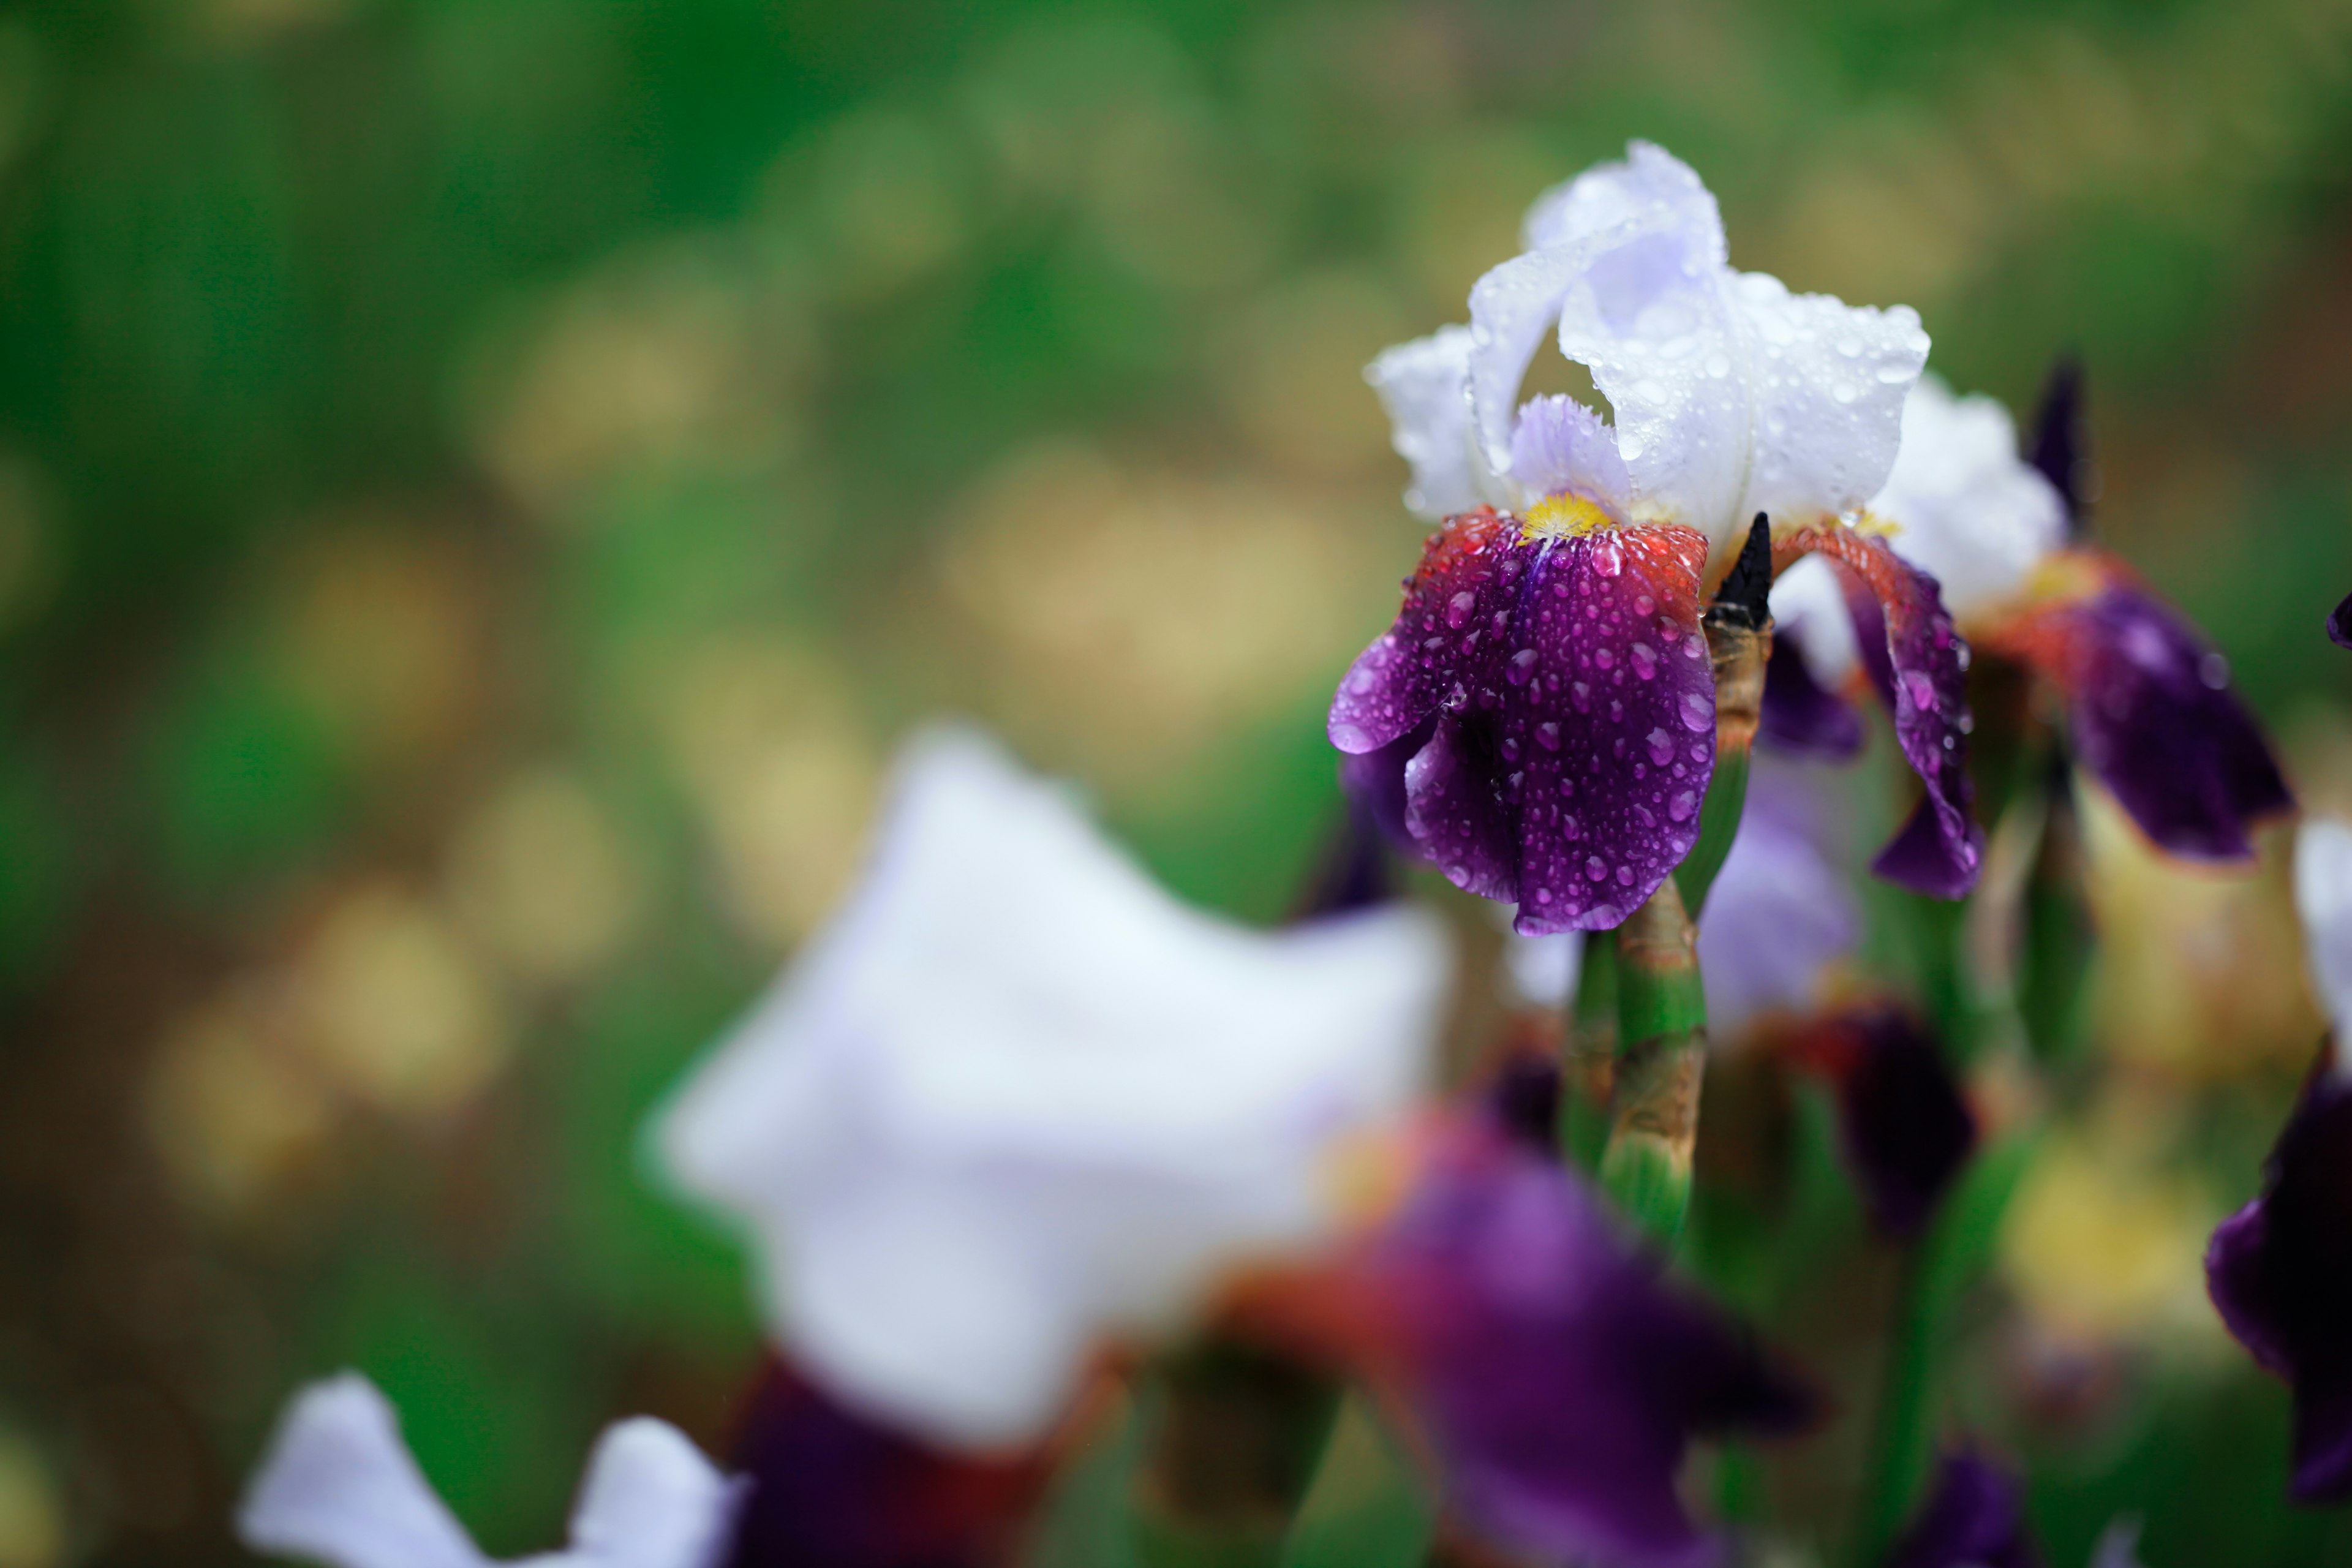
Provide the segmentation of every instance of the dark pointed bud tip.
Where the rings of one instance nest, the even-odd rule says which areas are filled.
[[[1772,577],[1770,529],[1766,512],[1757,512],[1737,561],[1718,590],[1710,614],[1723,618],[1736,617],[1751,628],[1761,627],[1768,616],[1768,601]]]
[[[2077,539],[2086,536],[2089,509],[2096,494],[2096,476],[2091,461],[2084,391],[2084,374],[2080,359],[2071,353],[2060,355],[2049,374],[2035,420],[2030,462],[2058,491],[2065,506],[2070,533]]]

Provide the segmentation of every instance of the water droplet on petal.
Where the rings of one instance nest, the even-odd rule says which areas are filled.
[[[1602,881],[1607,877],[1609,869],[1605,863],[1598,856],[1589,857],[1585,864],[1585,873],[1590,879],[1595,882]]]
[[[1686,728],[1695,732],[1705,732],[1712,730],[1715,722],[1714,705],[1710,695],[1697,692],[1687,692],[1683,695],[1680,704],[1681,718]]]
[[[1664,728],[1654,728],[1645,738],[1653,763],[1663,766],[1673,758],[1675,742],[1673,739]]]
[[[1696,808],[1696,796],[1694,792],[1685,790],[1676,794],[1669,803],[1667,808],[1670,818],[1677,822],[1687,821]]]
[[[1475,596],[1468,591],[1455,593],[1448,601],[1445,614],[1449,626],[1457,630],[1464,626],[1475,607]]]

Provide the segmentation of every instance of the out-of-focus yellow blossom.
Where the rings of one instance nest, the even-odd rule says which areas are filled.
[[[625,936],[643,901],[639,866],[611,818],[579,777],[556,766],[524,769],[505,781],[474,810],[457,831],[446,870],[450,900],[463,927],[526,983],[557,985],[581,979],[610,955]]]
[[[2003,1277],[2041,1326],[2060,1335],[2097,1343],[2189,1343],[2215,1342],[2220,1331],[2207,1300],[2201,1264],[2204,1242],[2221,1212],[2193,1164],[2180,1158],[2179,1106],[2154,1084],[2118,1078],[2084,1121],[2059,1125],[2047,1134],[2013,1199],[2000,1243]]]
[[[452,1108],[472,1096],[504,1062],[514,1041],[508,1009],[472,954],[438,910],[418,895],[391,880],[369,880],[347,889],[333,901],[298,952],[288,977],[301,1020],[300,1040],[309,1054],[342,1089],[387,1110],[429,1114]]]
[[[1357,644],[1393,603],[1397,534],[1335,513],[1258,482],[1125,471],[1092,447],[1054,444],[1026,449],[988,475],[960,507],[940,563],[948,595],[978,634],[991,712],[1019,733],[1077,750],[1084,773],[1108,786],[1145,789],[1168,784],[1169,772],[1232,731],[1314,703]]]
[[[272,668],[301,699],[347,753],[363,763],[411,763],[460,733],[488,694],[482,678],[488,613],[478,565],[458,548],[393,516],[361,513],[323,521],[316,536],[287,563],[272,591]]]
[[[475,377],[473,445],[483,465],[508,492],[540,516],[577,521],[576,500],[598,481],[697,460],[739,465],[772,463],[794,447],[796,398],[814,363],[814,342],[792,271],[773,268],[759,273],[756,289],[723,244],[680,242],[616,255],[594,269],[532,321],[491,344]]]
[[[661,686],[662,720],[677,765],[701,813],[728,906],[740,926],[771,946],[784,948],[806,934],[837,900],[859,863],[881,770],[873,742],[852,716],[851,696],[842,678],[819,653],[791,643],[747,637],[722,637],[684,657]]]
[[[296,1024],[283,989],[266,981],[249,980],[233,985],[174,1026],[162,1041],[146,1085],[146,1112],[156,1147],[181,1198],[200,1211],[225,1217],[249,1210],[317,1155],[341,1114],[335,1096],[316,1068],[301,1059],[289,1040]]]
[[[21,1435],[0,1428],[0,1568],[52,1568],[65,1560],[68,1534],[64,1503],[56,1477],[44,1455]]]
[[[2301,944],[2288,892],[2283,836],[2274,829],[2261,836],[2261,866],[2252,873],[2200,868],[2157,853],[2104,794],[2086,784],[2079,793],[2090,868],[2086,883],[2101,942],[2094,982],[2095,1036],[2115,1059],[2200,1079],[2225,1079],[2308,1056],[2323,1027],[2303,976]]]

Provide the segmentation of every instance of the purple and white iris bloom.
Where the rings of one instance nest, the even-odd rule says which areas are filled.
[[[2259,730],[2230,689],[2226,662],[2185,620],[2116,560],[2081,539],[2081,501],[2022,458],[2009,412],[1988,396],[1956,397],[1932,375],[1915,387],[1904,410],[1902,447],[1885,487],[1869,502],[1872,514],[1891,525],[1894,551],[1939,581],[1945,604],[1976,648],[2031,667],[2066,698],[2072,747],[2081,762],[2158,847],[2184,858],[2243,861],[2254,853],[2249,829],[2258,821],[2291,809],[2293,803]],[[1801,619],[1810,671],[1832,689],[1841,678],[1838,651],[1817,639],[1832,617],[1821,614],[1821,585],[1797,581],[1801,564],[1776,587],[1774,608]],[[1822,709],[1785,682],[1772,695],[1767,734],[1821,731]],[[2055,400],[2057,420],[2073,418],[2072,396]]]
[[[2352,1496],[2352,1068],[2347,1068],[2345,1042],[2352,1036],[2352,826],[2315,819],[2301,827],[2295,856],[2296,903],[2305,926],[2307,959],[2333,1030],[2265,1166],[2261,1194],[2216,1229],[2205,1258],[2210,1294],[2226,1326],[2261,1365],[2289,1383],[2294,1394],[2290,1495],[2300,1503],[2336,1502]]]
[[[1860,309],[1731,269],[1716,202],[1689,169],[1658,148],[1636,142],[1624,163],[1599,165],[1539,200],[1526,221],[1527,252],[1482,277],[1470,294],[1470,323],[1387,351],[1368,371],[1413,472],[1408,504],[1439,521],[1395,624],[1358,659],[1339,686],[1328,725],[1357,791],[1381,803],[1412,844],[1459,887],[1517,906],[1521,932],[1609,929],[1640,905],[1691,848],[1714,761],[1714,693],[1699,612],[1710,559],[1726,564],[1753,516],[1769,514],[1779,553],[1884,552],[1848,533],[1841,520],[1882,484],[1895,457],[1903,397],[1925,361],[1928,342],[1912,310]],[[1890,654],[1902,669],[1900,725],[1917,706],[1926,751],[1907,746],[1939,798],[1951,788],[1937,758],[1960,716],[1956,641],[1926,578],[1901,571],[1868,573],[1870,587],[1904,600],[1889,606]],[[1616,423],[1561,395],[1518,400],[1521,382],[1547,334],[1610,401]],[[1963,800],[1941,817],[1968,868],[1937,875],[1938,889],[1974,871]]]
[[[289,1405],[238,1513],[238,1535],[249,1548],[270,1555],[305,1559],[340,1568],[487,1568],[491,1563],[431,1488],[402,1438],[393,1407],[365,1377],[349,1372],[302,1390]],[[543,1568],[710,1568],[726,1550],[743,1486],[721,1475],[687,1438],[664,1422],[640,1417],[610,1426],[594,1449],[571,1522],[569,1546],[526,1560]]]
[[[1400,1113],[1424,1082],[1450,971],[1450,950],[1433,916],[1399,903],[1262,934],[1181,906],[1099,833],[1062,786],[1028,775],[976,732],[938,729],[906,747],[870,866],[849,902],[658,1118],[658,1155],[678,1184],[730,1211],[751,1230],[779,1348],[809,1380],[857,1412],[955,1450],[1019,1447],[1051,1429],[1105,1342],[1171,1330],[1236,1265],[1321,1238],[1337,1218],[1326,1163],[1336,1144]]]

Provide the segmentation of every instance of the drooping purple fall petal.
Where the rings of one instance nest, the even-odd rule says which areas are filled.
[[[2261,1365],[2287,1381],[2294,1390],[2292,1499],[2302,1503],[2335,1502],[2352,1496],[2352,1089],[2329,1049],[2315,1068],[2266,1165],[2263,1194],[2217,1228],[2205,1257],[2209,1292],[2225,1325]]]
[[[1861,717],[1846,700],[1820,686],[1808,667],[1798,634],[1776,634],[1773,656],[1768,664],[1759,740],[1764,746],[1796,755],[1843,760],[1859,753],[1865,737]]]
[[[1928,1500],[1885,1559],[1882,1568],[2039,1568],[2042,1559],[2028,1531],[2021,1478],[1969,1449],[1946,1455]]]
[[[1775,563],[1781,570],[1806,554],[1820,553],[1833,562],[1850,584],[1864,588],[1884,619],[1883,637],[1875,637],[1856,616],[1864,662],[1891,705],[1899,746],[1926,787],[1920,805],[1872,866],[1879,876],[1929,896],[1958,899],[1973,888],[1981,862],[1982,834],[1971,817],[1972,789],[1967,773],[1965,737],[1970,725],[1964,688],[1968,652],[1942,605],[1935,578],[1904,562],[1883,541],[1841,526],[1800,531],[1775,541]],[[1873,659],[1884,648],[1883,674]]]
[[[1713,683],[1696,604],[1706,543],[1693,530],[1641,528],[1556,534],[1485,510],[1453,520],[1432,541],[1397,621],[1351,668],[1334,701],[1328,729],[1342,752],[1380,759],[1350,773],[1357,788],[1378,800],[1394,776],[1391,749],[1426,724],[1433,730],[1402,767],[1405,830],[1413,847],[1465,890],[1519,906],[1517,927],[1524,933],[1612,928],[1651,894],[1689,850],[1714,762]]]
[[[2261,731],[2231,689],[2226,663],[2183,619],[2110,558],[2093,552],[2071,552],[2056,566],[2077,579],[2074,590],[2048,598],[1987,634],[1985,646],[2042,671],[2068,699],[2071,739],[2078,757],[2158,847],[2184,858],[2239,861],[2253,856],[2249,829],[2260,820],[2291,810],[2294,803]]]

